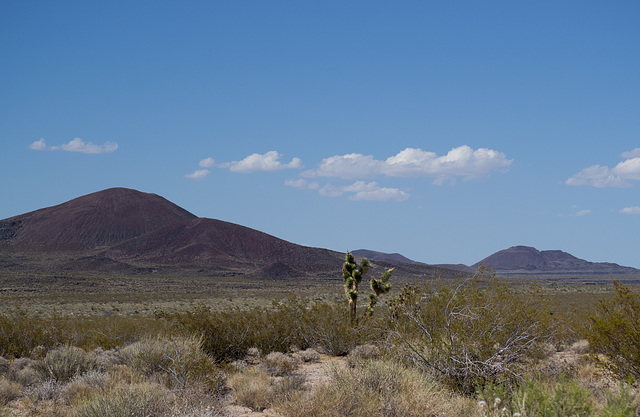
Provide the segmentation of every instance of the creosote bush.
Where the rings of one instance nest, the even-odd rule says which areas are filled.
[[[330,355],[345,355],[360,342],[381,336],[382,332],[376,328],[373,319],[353,326],[349,325],[348,314],[339,305],[322,302],[312,302],[293,297],[280,302],[274,302],[272,308],[256,308],[248,310],[214,311],[203,305],[184,313],[158,315],[175,324],[177,331],[202,338],[202,347],[205,352],[219,362],[236,360],[244,358],[251,347],[267,354],[273,352],[287,352],[292,345],[304,350],[311,347],[319,348]]]
[[[520,382],[519,386],[513,386],[486,384],[478,394],[478,416],[483,417],[592,417],[598,416],[605,417],[635,417],[639,404],[635,395],[631,393],[629,386],[623,383],[618,390],[608,391],[604,398],[594,398],[593,394],[576,379],[561,377],[554,381],[546,381],[536,378],[527,378]]]
[[[480,276],[457,286],[446,285],[428,285],[423,288],[406,286],[397,297],[389,303],[392,320],[392,343],[401,348],[405,357],[420,369],[428,372],[455,390],[472,395],[478,385],[516,381],[522,377],[527,362],[532,358],[539,357],[545,345],[553,340],[555,324],[544,296],[538,287],[533,286],[529,294],[516,293],[498,279],[482,275],[484,271],[480,271]]]
[[[604,299],[599,302],[596,312],[590,317],[590,325],[586,335],[590,347],[595,354],[593,357],[598,363],[616,374],[622,379],[627,378],[640,379],[640,295],[614,280],[615,292],[613,299],[609,300]],[[606,359],[602,360],[597,354],[605,355]]]
[[[15,308],[4,313],[0,313],[0,356],[7,358],[32,356],[39,351],[45,353],[59,346],[70,345],[89,350],[99,347],[109,349],[126,345],[140,339],[146,335],[162,333],[168,330],[166,322],[150,317],[121,316],[115,315],[99,317],[63,316],[53,311],[51,315],[42,317],[32,314],[27,310]]]

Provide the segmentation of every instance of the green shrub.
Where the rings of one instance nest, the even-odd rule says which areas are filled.
[[[158,384],[146,384],[120,385],[105,394],[96,396],[89,400],[80,404],[75,407],[76,417],[129,417],[168,416],[171,404],[170,393]]]
[[[419,368],[429,372],[454,389],[472,395],[479,385],[517,381],[523,375],[526,364],[533,358],[541,356],[544,346],[554,338],[554,323],[544,296],[535,285],[531,292],[524,294],[516,292],[497,279],[493,278],[483,283],[479,280],[468,281],[456,287],[444,284],[420,289],[408,285],[390,304],[392,336],[396,346]]]
[[[615,289],[615,297],[610,300],[601,299],[595,313],[590,317],[590,325],[586,337],[592,350],[595,354],[594,358],[598,363],[612,371],[623,379],[630,377],[636,379],[640,378],[640,295],[614,281]],[[602,360],[596,354],[606,355],[606,359]]]
[[[64,316],[58,314],[54,311],[50,316],[42,317],[36,316],[23,309],[16,308],[0,315],[0,356],[9,357],[19,357],[30,356],[37,351],[44,353],[59,346],[67,344],[90,350],[99,347],[106,349],[123,346],[140,339],[146,335],[162,333],[167,329],[167,323],[152,317],[119,316],[115,315],[99,317]]]
[[[501,384],[485,384],[478,392],[478,409],[480,417],[514,417],[518,416],[533,417],[587,417],[595,415],[612,416],[611,414],[595,414],[594,402],[590,391],[579,384],[578,380],[561,377],[556,381],[546,383],[540,379],[526,379],[517,387]],[[620,417],[627,416],[623,413]]]
[[[35,347],[42,346],[47,350],[64,343],[66,339],[68,332],[63,319],[54,313],[52,317],[42,318],[35,317],[24,310],[19,308],[15,308],[5,313],[0,315],[0,356],[11,357],[17,357],[28,356]]]
[[[240,359],[245,357],[249,348],[255,347],[263,352],[288,352],[293,345],[300,349],[312,347],[322,348],[326,353],[334,355],[344,355],[357,344],[379,336],[382,332],[374,330],[373,319],[363,320],[356,326],[350,326],[347,311],[335,304],[320,302],[311,303],[294,297],[281,302],[274,302],[272,308],[256,308],[248,310],[214,311],[203,305],[185,313],[167,314],[160,315],[176,325],[177,330],[202,338],[204,351],[220,362]]]
[[[601,417],[636,417],[636,411],[640,405],[634,395],[631,394],[630,387],[624,383],[617,393],[608,392],[606,396],[606,403],[601,413]]]
[[[67,345],[52,350],[48,352],[43,360],[36,362],[34,367],[44,379],[49,378],[59,382],[66,382],[70,380],[75,376],[80,375],[96,368],[96,362],[95,355],[77,347]]]
[[[574,380],[567,380],[561,377],[556,383],[547,385],[538,380],[528,380],[523,383],[518,392],[516,402],[519,406],[522,413],[527,416],[552,417],[587,417],[591,416],[594,410],[594,406],[591,400],[591,393],[584,387]]]
[[[349,321],[348,314],[341,305],[322,303],[313,303],[306,312],[300,324],[302,333],[312,346],[319,348],[327,354],[334,356],[341,356],[346,355],[357,345],[382,339],[383,332],[380,325],[380,319],[367,317],[352,324]]]

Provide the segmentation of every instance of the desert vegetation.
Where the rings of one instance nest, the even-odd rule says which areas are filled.
[[[615,282],[610,291],[603,287],[588,287],[587,302],[579,302],[582,289],[510,282],[496,278],[489,270],[481,270],[472,278],[403,285],[388,293],[385,301],[361,306],[375,308],[376,313],[353,317],[343,297],[286,297],[255,305],[216,309],[213,303],[188,304],[182,308],[158,309],[147,314],[73,314],[52,309],[42,312],[23,307],[6,307],[0,314],[0,416],[237,416],[259,413],[266,416],[530,416],[636,416],[638,411],[640,296],[631,288]],[[570,307],[561,299],[569,291],[577,302]],[[601,301],[592,304],[594,289]]]

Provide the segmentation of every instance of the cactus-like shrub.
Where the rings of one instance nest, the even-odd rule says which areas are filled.
[[[359,294],[358,289],[360,283],[365,273],[369,270],[370,264],[367,258],[362,258],[360,267],[358,267],[354,256],[348,251],[345,256],[345,261],[342,268],[344,283],[344,288],[349,304],[349,315],[350,323],[354,324],[357,320],[357,303]],[[380,279],[371,278],[370,285],[372,292],[369,296],[369,304],[365,314],[369,316],[373,314],[373,308],[377,302],[379,296],[390,291],[391,285],[388,281],[394,269],[393,268],[386,271]]]

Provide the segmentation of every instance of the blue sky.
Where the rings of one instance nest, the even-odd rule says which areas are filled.
[[[426,263],[473,263],[513,244],[563,250],[583,259],[640,267],[640,47],[640,2],[548,1],[525,2],[497,1],[314,2],[262,1],[151,1],[71,2],[27,1],[3,2],[0,6],[0,218],[10,217],[117,185],[159,194],[197,215],[243,224],[295,243],[343,251],[363,248],[401,254]]]

